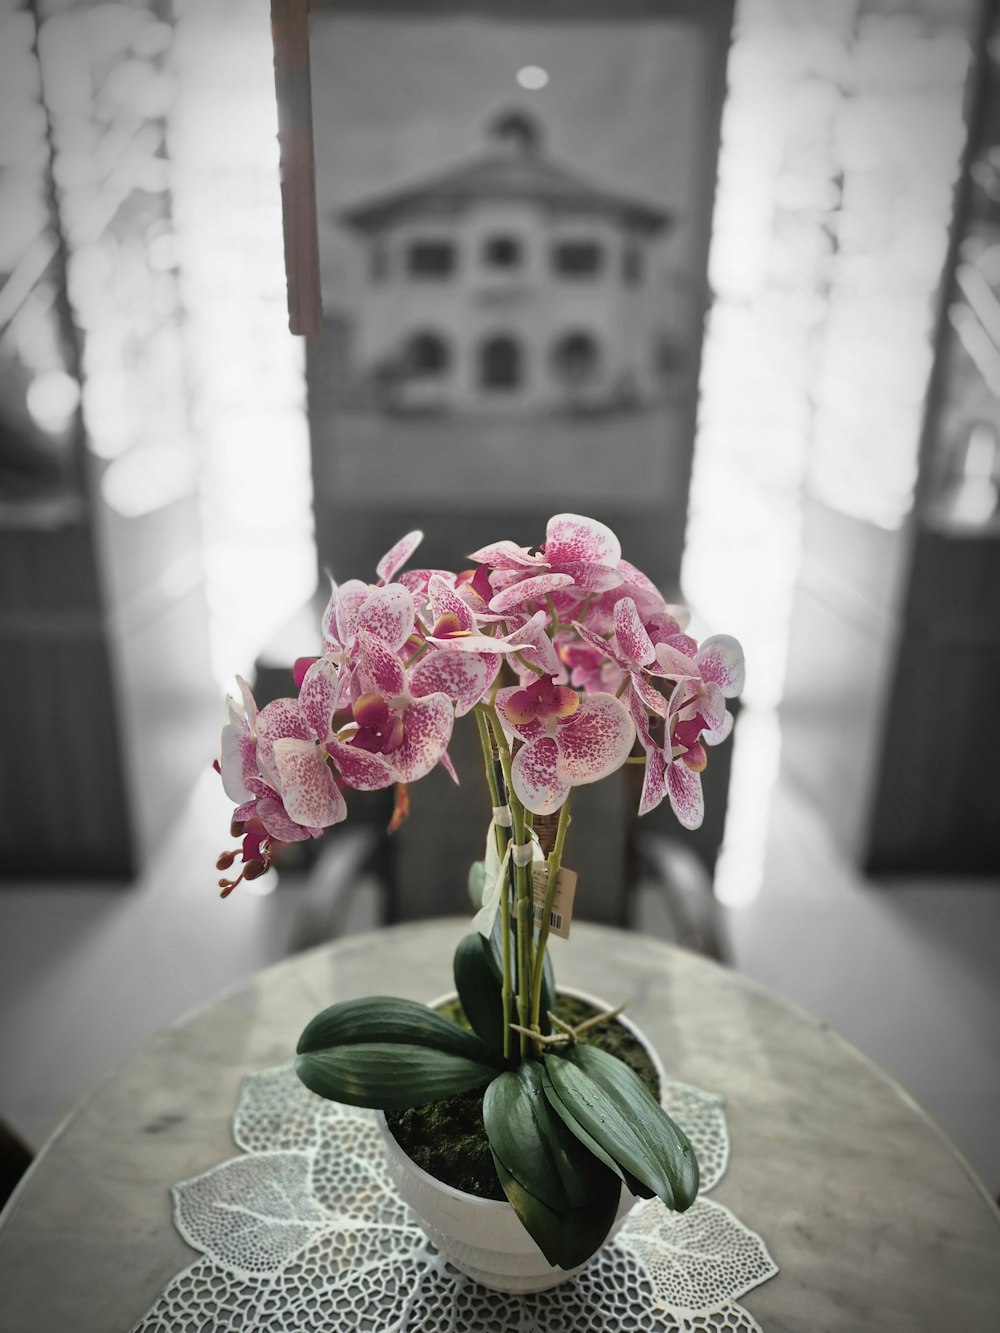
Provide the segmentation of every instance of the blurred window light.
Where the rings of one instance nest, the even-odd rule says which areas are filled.
[[[550,76],[544,68],[532,64],[519,69],[516,75],[516,81],[523,88],[530,91],[537,91],[547,86],[550,80]]]
[[[248,675],[258,651],[311,594],[317,582],[308,429],[305,411],[304,344],[288,333],[272,47],[267,16],[250,0],[179,0],[173,7],[178,20],[170,64],[180,92],[168,116],[168,153],[172,166],[173,235],[169,257],[176,258],[186,320],[185,329],[200,469],[200,491],[213,666],[222,687],[234,669]]]
[[[899,527],[913,507],[923,402],[932,361],[932,324],[965,135],[963,111],[975,6],[967,0],[921,14],[867,13],[859,0],[840,0],[825,6],[776,6],[768,0],[737,3],[724,109],[709,274],[714,300],[707,324],[682,582],[686,596],[713,629],[725,628],[744,642],[749,668],[734,756],[729,811],[715,890],[724,902],[750,901],[759,890],[779,742],[777,707],[782,701],[806,495],[853,517],[888,528]]]
[[[190,455],[185,449],[161,445],[142,445],[131,449],[109,464],[101,479],[101,493],[109,508],[121,517],[132,519],[155,512],[193,493],[196,486],[196,474]]]

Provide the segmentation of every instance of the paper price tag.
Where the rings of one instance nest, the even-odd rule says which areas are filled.
[[[578,878],[576,872],[562,866],[559,874],[550,910],[549,923],[550,933],[565,939],[569,938],[573,904]],[[547,888],[548,869],[545,864],[537,864],[532,871],[534,924],[540,927],[544,911]]]

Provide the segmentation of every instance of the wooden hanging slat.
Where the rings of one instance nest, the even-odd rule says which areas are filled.
[[[313,136],[308,22],[309,0],[271,0],[271,13],[280,154],[284,245],[290,331],[297,335],[316,335],[320,330],[322,317]]]

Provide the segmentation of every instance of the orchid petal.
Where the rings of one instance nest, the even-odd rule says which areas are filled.
[[[654,739],[649,728],[647,713],[638,697],[630,691],[629,702],[632,716],[638,736],[646,755],[643,784],[638,811],[639,816],[647,814],[661,803],[666,793],[664,756],[661,749]]]
[[[434,575],[430,580],[428,586],[428,594],[435,621],[447,615],[453,615],[463,630],[472,631],[476,629],[475,617],[470,607],[440,576]]]
[[[414,530],[405,535],[383,556],[376,566],[376,570],[380,583],[385,584],[392,582],[396,573],[407,561],[423,540],[423,532],[419,530]]]
[[[302,841],[317,835],[320,830],[299,825],[287,813],[279,798],[273,795],[260,800],[257,804],[256,814],[270,836],[279,842],[291,842]]]
[[[568,574],[572,579],[574,588],[583,593],[603,593],[620,586],[623,580],[621,575],[614,569],[592,563],[580,561],[560,562],[559,572]]]
[[[516,704],[509,714],[510,701],[523,691],[520,686],[503,688],[498,692],[494,702],[495,709],[505,730],[526,741],[532,740],[540,736],[543,730],[542,724],[537,720],[522,722],[513,720],[517,715]]]
[[[549,519],[546,529],[545,546],[545,560],[550,565],[559,565],[573,561],[586,562],[615,568],[621,558],[621,548],[618,538],[610,528],[595,520],[579,515],[565,513],[556,515]]]
[[[702,742],[708,746],[715,746],[725,741],[733,730],[734,722],[734,715],[727,710],[725,714],[721,725],[715,729],[707,730],[702,733]]]
[[[691,831],[701,826],[704,815],[704,801],[700,775],[694,772],[681,762],[673,762],[667,767],[666,778],[667,790],[672,808],[682,826]]]
[[[368,584],[353,578],[334,590],[331,597],[334,625],[334,641],[345,648],[353,644],[358,616],[371,591]],[[327,628],[325,617],[324,632]]]
[[[416,700],[404,709],[404,738],[402,744],[387,756],[399,779],[404,782],[413,782],[424,776],[438,763],[450,740],[454,721],[454,711],[450,701],[444,693],[430,695]]]
[[[274,762],[279,776],[282,801],[290,819],[303,826],[323,828],[344,820],[347,814],[346,804],[327,762],[322,748],[314,741],[283,738],[274,742]]]
[[[579,709],[559,727],[557,734],[559,757],[558,764],[560,776],[575,785],[590,783],[601,779],[621,766],[630,753],[635,737],[635,727],[631,716],[623,704],[612,695],[590,694],[582,699]]]
[[[554,646],[545,629],[548,619],[547,613],[539,610],[522,627],[510,636],[525,641],[520,650],[524,660],[534,666],[541,674],[552,677],[557,684],[563,683],[567,678],[567,672]],[[514,651],[514,644],[509,644],[509,650]]]
[[[395,775],[383,757],[331,738],[324,747],[333,759],[344,781],[352,788],[365,791],[380,790],[393,784]]]
[[[662,675],[678,680],[689,678],[697,679],[699,675],[697,662],[693,658],[686,656],[676,648],[663,642],[656,644],[655,651],[656,661]]]
[[[528,548],[519,546],[510,540],[503,540],[483,547],[469,555],[469,559],[494,569],[518,569],[533,568],[545,563],[542,557],[530,554]]]
[[[410,691],[415,698],[442,692],[454,702],[456,717],[464,716],[482,697],[489,683],[489,670],[483,657],[446,649],[431,653],[420,662],[411,674]]]
[[[581,639],[603,658],[607,658],[623,669],[628,669],[629,663],[618,650],[618,645],[601,637],[581,623],[574,621],[573,626]]]
[[[549,814],[559,809],[564,803],[570,791],[570,784],[559,770],[560,753],[555,739],[549,736],[539,736],[520,749],[514,757],[511,769],[512,782],[515,793],[524,806],[536,814]]]
[[[559,588],[571,585],[573,581],[571,575],[560,573],[543,573],[518,581],[495,595],[489,603],[489,609],[495,613],[502,614],[518,609],[530,601],[539,598]]]
[[[414,627],[415,609],[412,595],[404,585],[395,582],[370,591],[358,613],[356,625],[356,632],[364,631],[382,640],[392,652],[398,652],[410,636]]]
[[[736,639],[727,635],[717,635],[704,640],[697,655],[697,663],[703,680],[713,682],[719,686],[726,697],[734,697],[743,691],[745,680],[744,657],[742,647]]]
[[[656,660],[656,650],[638,614],[636,604],[631,597],[623,597],[616,604],[614,610],[615,634],[620,651],[632,662],[643,668]]]
[[[632,673],[630,678],[632,689],[650,711],[661,717],[666,717],[668,710],[668,700],[654,688],[651,683],[638,673]]]
[[[254,729],[254,725],[258,710],[254,697],[248,684],[242,676],[236,675],[236,681],[240,690],[244,713],[252,733]]]
[[[448,752],[446,751],[440,757],[438,762],[445,770],[455,785],[460,785],[460,779]]]
[[[237,805],[246,801],[252,794],[247,786],[247,779],[257,774],[256,746],[245,719],[241,718],[222,727],[220,759],[220,772],[225,793]]]
[[[297,700],[289,699],[278,699],[267,704],[259,713],[257,719],[257,763],[260,774],[274,787],[280,789],[280,781],[274,762],[274,745],[278,739],[291,738],[308,741],[315,741],[315,734]]]
[[[387,700],[396,699],[406,692],[406,674],[399,659],[389,645],[378,637],[359,628],[357,638],[360,671],[369,683]]]
[[[333,715],[339,705],[340,683],[340,673],[337,665],[329,656],[319,658],[308,668],[300,688],[298,701],[316,737],[324,739],[329,732]]]

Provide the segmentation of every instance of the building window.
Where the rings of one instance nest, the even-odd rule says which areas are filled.
[[[511,236],[497,235],[486,239],[483,246],[483,259],[486,266],[497,269],[510,270],[520,266],[523,259],[523,249],[520,239]]]
[[[600,359],[598,344],[592,335],[584,331],[575,331],[562,336],[554,345],[552,353],[552,366],[555,377],[567,387],[579,387],[593,380],[597,373]]]
[[[622,256],[622,277],[626,286],[639,286],[643,279],[643,256],[640,247],[635,244],[628,244],[625,249]]]
[[[553,263],[555,271],[562,276],[586,278],[597,276],[600,272],[603,265],[604,253],[599,243],[591,241],[566,241],[555,244],[553,251]]]
[[[444,339],[435,333],[424,331],[412,336],[407,345],[405,357],[406,372],[412,377],[427,378],[441,376],[449,369],[450,355],[448,346]]]
[[[407,254],[407,268],[410,275],[419,278],[440,279],[449,277],[455,270],[455,247],[450,241],[415,241],[410,244]]]
[[[479,362],[479,375],[480,387],[487,390],[514,390],[520,386],[523,376],[523,360],[521,347],[515,339],[505,334],[489,338],[481,347]]]

